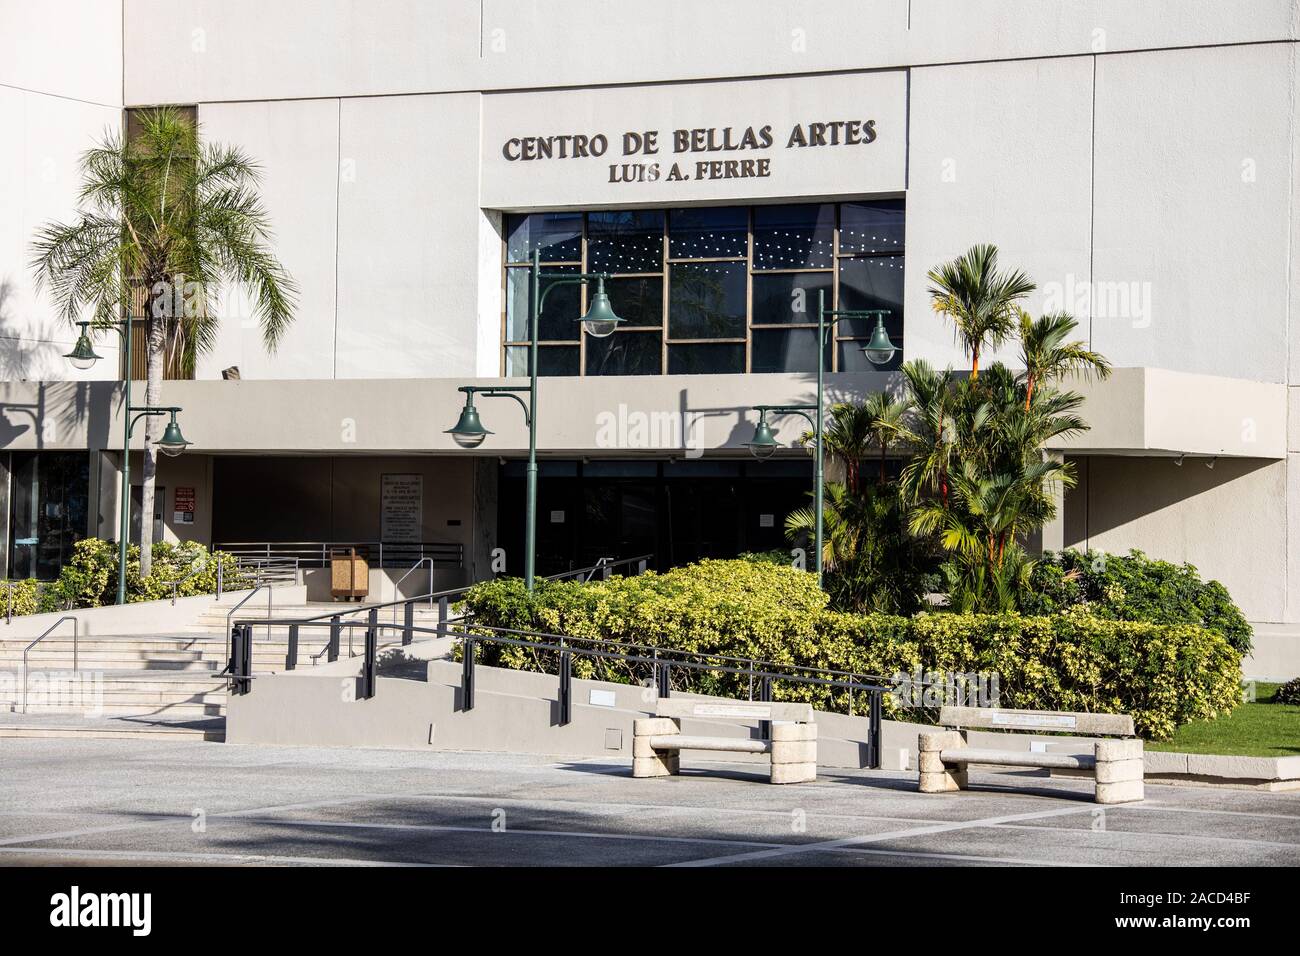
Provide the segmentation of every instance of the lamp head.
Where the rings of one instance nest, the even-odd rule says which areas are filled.
[[[92,367],[101,357],[95,352],[87,330],[88,322],[79,322],[80,333],[72,351],[64,356],[76,368],[80,370],[86,370]]]
[[[467,393],[466,405],[462,408],[458,421],[455,426],[447,431],[462,448],[474,448],[480,446],[491,432],[482,425],[478,412],[473,403],[473,393]]]
[[[181,454],[190,443],[183,436],[176,420],[175,413],[173,411],[171,419],[166,428],[162,437],[155,443],[160,452],[169,457],[175,457]]]
[[[878,312],[877,317],[877,323],[870,340],[862,350],[871,363],[878,366],[887,364],[893,359],[896,349],[889,337],[884,327],[884,312]]]
[[[587,334],[597,338],[603,338],[611,335],[623,320],[613,311],[609,297],[604,288],[604,277],[599,277],[590,305],[586,314],[579,320]]]
[[[761,416],[752,440],[745,444],[753,457],[759,460],[765,460],[771,458],[780,446],[764,416]]]

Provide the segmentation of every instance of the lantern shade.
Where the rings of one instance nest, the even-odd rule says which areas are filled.
[[[780,446],[765,418],[761,418],[757,426],[753,437],[750,442],[744,444],[756,459],[764,460],[772,457]]]
[[[614,313],[608,294],[605,292],[603,279],[599,279],[587,313],[579,320],[588,335],[598,338],[603,338],[612,334],[623,320]]]
[[[64,356],[76,368],[80,370],[86,370],[92,367],[101,357],[94,350],[93,345],[87,333],[87,323],[79,323],[81,331],[72,351]]]
[[[883,365],[889,363],[894,357],[896,350],[884,327],[882,314],[877,319],[877,323],[871,338],[868,343],[862,350],[870,362],[875,365]]]
[[[167,426],[163,435],[155,444],[158,449],[165,455],[169,457],[175,457],[181,454],[190,443],[184,438],[174,416]]]
[[[472,448],[479,446],[491,432],[482,425],[477,410],[472,403],[471,396],[462,409],[458,421],[455,426],[447,431],[461,447]]]

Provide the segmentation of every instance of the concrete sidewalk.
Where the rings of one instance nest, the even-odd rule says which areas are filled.
[[[1091,801],[1091,782],[995,774],[972,774],[977,790],[955,794],[919,795],[914,773],[834,770],[811,784],[777,787],[765,783],[766,770],[745,765],[686,760],[679,778],[634,780],[623,763],[496,754],[262,747],[136,740],[0,739],[0,864],[103,864],[706,865],[958,865],[968,863],[1023,865],[1300,865],[1300,795],[1148,785],[1145,802],[1102,809]]]

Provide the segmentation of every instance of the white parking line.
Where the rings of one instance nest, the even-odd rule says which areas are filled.
[[[225,862],[254,865],[278,864],[291,865],[368,867],[453,867],[457,864],[419,863],[314,857],[299,857],[272,855],[155,851],[126,851],[72,848],[3,848],[0,853],[17,856],[32,855],[68,858],[74,860],[86,859],[148,862],[162,860],[174,862],[203,864],[217,862]]]
[[[936,824],[905,830],[843,838],[835,840],[802,844],[694,861],[681,862],[667,865],[685,867],[714,866],[737,862],[744,862],[868,844],[982,827],[994,827],[1006,823],[1092,812],[1095,806],[1071,807],[1052,810],[985,818],[971,821]]]

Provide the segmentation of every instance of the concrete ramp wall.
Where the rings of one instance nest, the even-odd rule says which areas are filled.
[[[227,743],[356,747],[529,753],[581,757],[604,757],[631,762],[632,720],[654,714],[655,689],[574,678],[572,718],[568,725],[560,726],[557,677],[478,665],[475,670],[475,707],[462,711],[461,664],[444,659],[427,662],[427,680],[378,676],[375,696],[369,700],[355,699],[358,658],[322,667],[254,678],[252,693],[227,699]],[[819,767],[856,769],[866,764],[867,718],[817,712]],[[915,754],[918,725],[886,721],[882,735],[883,768],[904,770],[908,756]],[[682,720],[684,733],[746,738],[758,736],[758,722]],[[766,764],[763,756],[728,754],[725,759]]]

